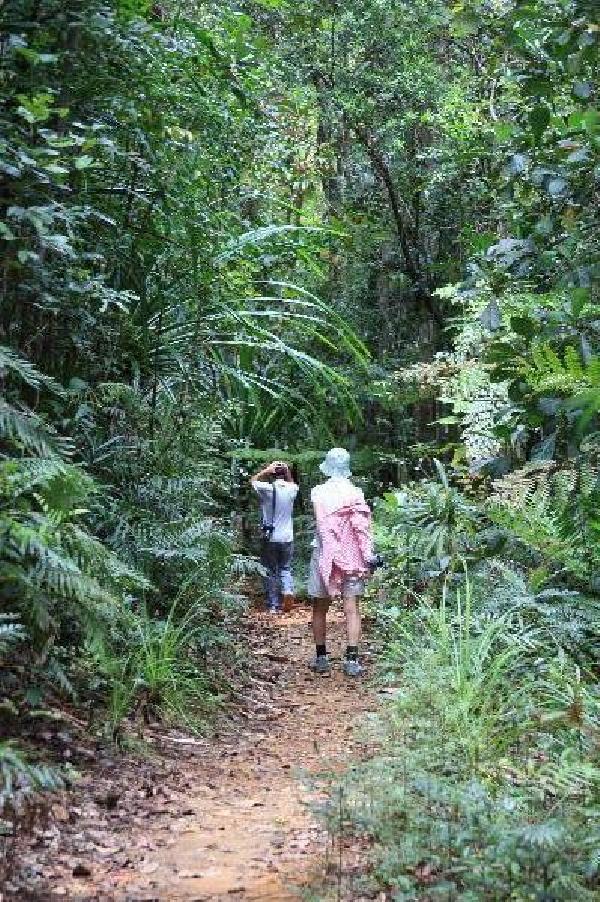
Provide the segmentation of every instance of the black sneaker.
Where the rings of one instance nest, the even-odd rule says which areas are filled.
[[[364,673],[364,669],[360,663],[356,660],[350,659],[345,659],[343,665],[343,670],[345,675],[349,677],[356,678],[360,677]]]
[[[324,675],[330,673],[331,669],[331,665],[327,656],[328,655],[318,655],[308,665],[313,672]]]

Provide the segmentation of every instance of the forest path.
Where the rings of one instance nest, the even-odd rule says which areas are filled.
[[[192,900],[199,902],[236,899],[281,902],[299,898],[301,888],[322,877],[327,865],[327,835],[305,804],[319,795],[304,781],[321,772],[339,770],[368,751],[355,734],[356,720],[375,705],[375,694],[361,681],[350,681],[342,675],[339,658],[345,641],[341,611],[332,609],[329,645],[334,663],[331,677],[315,677],[306,666],[313,652],[309,607],[303,606],[279,618],[257,613],[249,617],[249,636],[253,659],[251,688],[238,721],[226,724],[217,738],[193,741],[180,737],[181,757],[177,766],[185,780],[169,795],[176,808],[144,824],[143,840],[139,837],[140,826],[131,825],[130,848],[148,850],[131,857],[125,869],[108,874],[98,897],[119,900]],[[181,807],[181,790],[185,791],[186,807]]]
[[[308,606],[303,605],[279,618],[250,610],[243,633],[248,647],[247,672],[240,674],[241,694],[210,736],[196,738],[179,730],[145,729],[143,746],[120,753],[101,743],[95,746],[85,723],[65,710],[55,729],[42,737],[55,756],[72,762],[82,773],[70,791],[55,794],[47,818],[22,836],[14,857],[16,867],[8,884],[0,889],[0,901],[41,902],[60,898],[89,902],[166,902],[170,900],[276,902],[304,898],[358,900],[365,897],[355,894],[355,875],[365,872],[365,859],[359,844],[345,838],[340,896],[336,885],[340,847],[332,854],[327,833],[307,803],[327,800],[328,780],[333,783],[336,772],[371,753],[371,741],[360,738],[356,723],[377,704],[376,692],[363,681],[350,681],[342,675],[340,657],[345,642],[342,612],[332,605],[328,643],[334,665],[331,677],[313,676],[306,664],[314,653]],[[321,884],[327,871],[330,890],[309,890]],[[370,653],[368,643],[362,643],[368,676]]]

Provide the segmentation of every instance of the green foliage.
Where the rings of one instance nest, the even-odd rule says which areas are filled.
[[[600,783],[596,754],[600,725],[600,705],[595,677],[598,655],[597,539],[595,529],[598,484],[595,445],[572,463],[534,463],[494,481],[492,497],[470,502],[440,473],[440,482],[411,486],[389,496],[377,509],[377,538],[389,562],[369,603],[383,651],[380,675],[393,699],[374,724],[375,756],[343,777],[340,807],[345,827],[373,843],[374,869],[364,888],[373,893],[383,890],[401,898],[564,898],[565,892],[579,898],[595,898],[599,889],[595,854]],[[431,536],[441,537],[457,563],[448,566],[443,581],[431,577]],[[328,814],[330,831],[339,833],[337,805]],[[462,576],[458,563],[469,556],[469,573]]]
[[[563,899],[566,888],[579,898],[593,898],[597,892],[596,854],[599,777],[594,751],[599,723],[598,694],[581,679],[581,673],[539,624],[533,629],[525,617],[532,606],[517,594],[517,576],[499,590],[506,600],[490,614],[499,574],[490,572],[485,585],[472,576],[452,594],[445,589],[438,604],[420,606],[398,631],[384,658],[384,674],[396,687],[393,700],[382,713],[376,732],[379,750],[370,761],[356,767],[344,778],[345,825],[374,840],[375,866],[373,882],[402,898],[493,898],[541,895],[550,899]],[[521,596],[531,596],[520,583]],[[333,815],[331,830],[339,830]]]
[[[447,473],[439,461],[434,460],[438,481],[428,481],[406,486],[402,490],[387,494],[377,507],[376,528],[376,541],[387,560],[387,567],[382,576],[383,581],[392,580],[397,587],[401,585],[409,598],[432,581],[438,581],[447,574],[462,568],[462,562],[480,554],[481,537],[477,535],[482,523],[481,513],[449,481]]]
[[[32,709],[43,693],[70,696],[97,712],[96,724],[113,740],[125,740],[127,716],[197,727],[226,693],[238,659],[239,577],[258,570],[248,551],[246,462],[289,455],[311,479],[323,448],[348,444],[368,495],[387,492],[377,506],[377,539],[386,559],[370,603],[389,644],[385,665],[402,692],[390,717],[392,754],[365,767],[363,792],[373,792],[366,823],[384,850],[378,877],[402,899],[431,895],[509,897],[580,898],[597,893],[597,868],[591,847],[598,783],[592,749],[597,730],[596,692],[589,677],[597,659],[599,333],[597,316],[600,252],[596,219],[600,120],[597,108],[598,25],[591,0],[533,0],[527,3],[364,2],[330,5],[272,0],[168,6],[135,0],[88,3],[16,0],[3,8],[0,168],[3,180],[0,228],[0,558],[2,686],[13,718]],[[11,746],[1,746],[8,774],[26,767]],[[385,798],[376,783],[388,771],[393,779]]]
[[[28,803],[34,800],[37,793],[55,791],[65,786],[65,774],[43,763],[35,763],[28,761],[26,756],[13,741],[0,740],[0,834],[3,838],[3,848],[0,857],[0,875],[4,875],[6,869],[11,863],[7,861],[6,836],[14,836],[16,823],[22,815]],[[21,626],[13,615],[0,613],[0,663],[4,665],[11,645],[21,642],[25,637]],[[6,717],[16,713],[16,708],[8,698],[0,704],[0,717]]]
[[[0,651],[5,651],[8,646],[17,639],[23,638],[23,628],[15,615],[3,613],[0,616]]]
[[[594,459],[582,458],[569,468],[539,472],[535,469],[519,471],[496,483],[496,494],[492,496],[487,507],[487,513],[496,524],[503,526],[541,556],[545,565],[556,570],[564,568],[565,573],[578,583],[597,592],[600,561],[598,550],[597,506],[599,489],[597,464]]]
[[[38,650],[51,646],[66,623],[83,625],[110,618],[120,596],[134,588],[141,589],[147,585],[139,575],[127,567],[87,530],[83,518],[86,512],[84,505],[95,488],[93,481],[82,469],[69,462],[66,455],[69,443],[54,435],[45,422],[22,405],[20,411],[7,402],[7,418],[0,432],[3,449],[0,453],[0,497],[2,501],[0,528],[3,536],[0,557],[2,564],[2,595],[8,610],[19,616]],[[3,355],[4,368],[10,380],[16,377],[36,388],[45,383],[38,370],[10,352]]]
[[[503,691],[510,674],[522,669],[527,654],[536,644],[534,634],[525,630],[520,621],[513,618],[514,609],[494,617],[476,620],[473,612],[471,584],[468,577],[463,588],[457,588],[453,600],[454,611],[449,607],[447,587],[443,587],[441,601],[438,607],[420,609],[412,623],[413,630],[420,620],[420,631],[406,630],[404,638],[389,647],[386,660],[388,674],[393,674],[396,667],[406,672],[407,661],[412,658],[423,671],[415,674],[414,688],[415,704],[428,705],[440,720],[440,730],[452,736],[456,746],[450,754],[464,756],[473,766],[496,747],[499,753],[505,753],[527,727],[526,719],[512,732],[510,724],[515,722],[515,708],[525,708],[533,689],[529,678],[521,679],[513,692],[505,696]],[[435,700],[436,695],[443,697],[443,702]]]
[[[3,10],[0,167],[2,174],[0,316],[0,483],[1,587],[4,607],[22,623],[22,641],[8,651],[1,687],[12,693],[17,714],[25,713],[47,692],[110,708],[114,728],[146,698],[143,709],[173,720],[208,712],[225,684],[241,603],[235,592],[236,579],[257,567],[241,550],[231,511],[238,506],[236,475],[226,454],[270,433],[297,435],[308,417],[327,404],[329,422],[358,420],[358,409],[343,367],[364,368],[370,354],[335,304],[322,300],[319,258],[345,236],[310,215],[305,223],[289,221],[288,184],[278,161],[295,143],[287,130],[295,111],[280,122],[271,113],[275,50],[259,35],[252,18],[216,4],[173,12],[142,3],[90,4],[83,17],[78,3],[46,0],[36,7],[17,1]],[[183,642],[193,613],[193,643]]]
[[[557,574],[543,564],[531,569],[497,558],[490,558],[478,567],[476,587],[478,602],[483,612],[495,615],[515,611],[523,623],[536,630],[547,640],[553,640],[587,671],[597,659],[599,653],[597,638],[600,612],[598,599],[564,586],[564,573]]]
[[[96,635],[89,640],[84,655],[85,666],[92,671],[96,684],[106,698],[103,712],[96,712],[95,717],[112,741],[119,742],[122,738],[122,725],[125,717],[140,718],[147,724],[158,721],[185,725],[191,729],[197,729],[219,701],[215,679],[218,673],[217,661],[207,668],[207,621],[202,607],[190,608],[184,616],[177,616],[175,603],[165,619],[150,616],[147,609],[129,616],[128,631],[122,648],[109,645],[104,637]]]
[[[586,389],[597,387],[600,380],[600,363],[598,358],[593,358],[584,364],[577,349],[569,345],[565,350],[563,360],[549,344],[534,344],[531,349],[531,363],[524,374],[532,386],[540,395],[549,394],[555,394],[571,396],[581,393]]]
[[[45,765],[35,765],[27,762],[22,753],[9,742],[0,742],[0,816],[10,815],[9,807],[15,804],[17,796],[21,802],[24,797],[38,791],[52,791],[64,787],[64,780],[56,770]]]

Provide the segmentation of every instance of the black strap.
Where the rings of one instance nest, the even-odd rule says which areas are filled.
[[[274,483],[272,489],[271,523],[269,524],[265,515],[261,516],[261,524],[263,539],[267,541],[271,541],[274,530],[274,522],[276,510],[276,488]]]

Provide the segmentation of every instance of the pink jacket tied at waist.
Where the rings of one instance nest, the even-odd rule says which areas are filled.
[[[319,569],[323,583],[331,597],[341,593],[343,580],[350,576],[361,578],[369,574],[372,555],[371,512],[366,503],[357,501],[327,513],[316,510],[317,530],[319,541]]]

